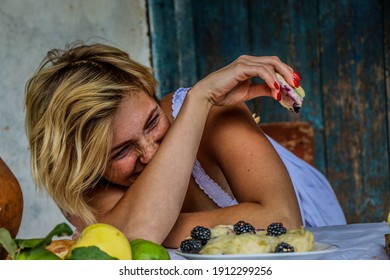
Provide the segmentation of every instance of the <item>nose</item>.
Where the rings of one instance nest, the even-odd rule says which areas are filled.
[[[151,139],[150,139],[144,138],[139,145],[140,159],[140,161],[144,164],[148,164],[153,157],[157,150],[159,146],[160,145]]]

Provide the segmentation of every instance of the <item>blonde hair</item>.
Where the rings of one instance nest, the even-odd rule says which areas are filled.
[[[85,194],[95,186],[102,177],[107,165],[109,152],[111,144],[111,123],[115,112],[124,96],[134,93],[145,93],[155,98],[157,82],[148,68],[130,59],[128,54],[114,47],[101,44],[84,45],[83,43],[77,43],[67,47],[63,50],[55,49],[49,52],[31,79],[27,82],[25,90],[26,120],[26,131],[31,152],[31,163],[32,175],[38,189],[45,189],[53,199],[65,215],[75,215],[87,223],[95,223],[94,209],[89,205]]]

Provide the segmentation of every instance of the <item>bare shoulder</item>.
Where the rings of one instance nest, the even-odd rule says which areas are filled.
[[[173,93],[172,93],[165,96],[161,99],[160,100],[160,105],[162,109],[170,120],[172,121],[172,101]]]
[[[221,144],[224,144],[224,151],[228,147],[226,146],[237,142],[231,140],[247,137],[259,139],[264,137],[263,133],[261,133],[261,129],[253,118],[249,109],[243,102],[242,104],[231,106],[217,107],[213,107],[209,114],[206,124],[203,136],[205,141],[207,141],[209,149],[213,150],[222,148]]]
[[[260,128],[253,118],[249,109],[244,102],[236,105],[228,106],[214,106],[210,111],[206,122],[201,145],[201,151],[212,154],[216,152],[216,150],[222,147],[220,144],[224,143],[224,146],[234,144],[233,139],[243,137],[244,135],[253,134],[255,138],[262,137]],[[171,121],[173,121],[172,114],[172,103],[173,93],[164,96],[160,101],[160,104],[163,110]]]

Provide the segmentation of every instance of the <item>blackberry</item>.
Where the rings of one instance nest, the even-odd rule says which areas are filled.
[[[275,249],[275,253],[284,253],[293,252],[295,251],[294,247],[289,244],[285,242],[282,242],[278,244]]]
[[[193,239],[200,240],[203,246],[206,245],[206,244],[211,237],[211,230],[205,227],[201,226],[197,226],[191,230],[191,236]]]
[[[238,235],[245,233],[248,233],[255,234],[255,228],[249,223],[242,221],[240,221],[233,225],[234,229],[234,232]]]
[[[287,231],[287,230],[283,225],[282,223],[278,222],[277,222],[269,225],[267,229],[267,235],[274,236],[278,236],[286,233]]]
[[[201,242],[200,240],[192,239],[185,239],[187,240],[183,240],[180,245],[180,250],[184,253],[198,253],[202,248],[203,247]]]

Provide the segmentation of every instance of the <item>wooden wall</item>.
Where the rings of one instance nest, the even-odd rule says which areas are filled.
[[[229,63],[241,54],[264,55],[277,55],[293,67],[302,77],[302,84],[307,94],[302,111],[297,115],[292,114],[270,99],[255,100],[248,104],[261,118],[261,122],[290,121],[307,121],[313,126],[315,133],[315,166],[327,176],[332,184],[345,212],[349,223],[383,221],[390,210],[390,167],[389,163],[390,79],[390,2],[385,0],[326,0],[322,1],[302,0],[195,0],[148,0],[154,68],[161,85],[160,96],[164,95],[181,86],[190,86],[205,75]]]

